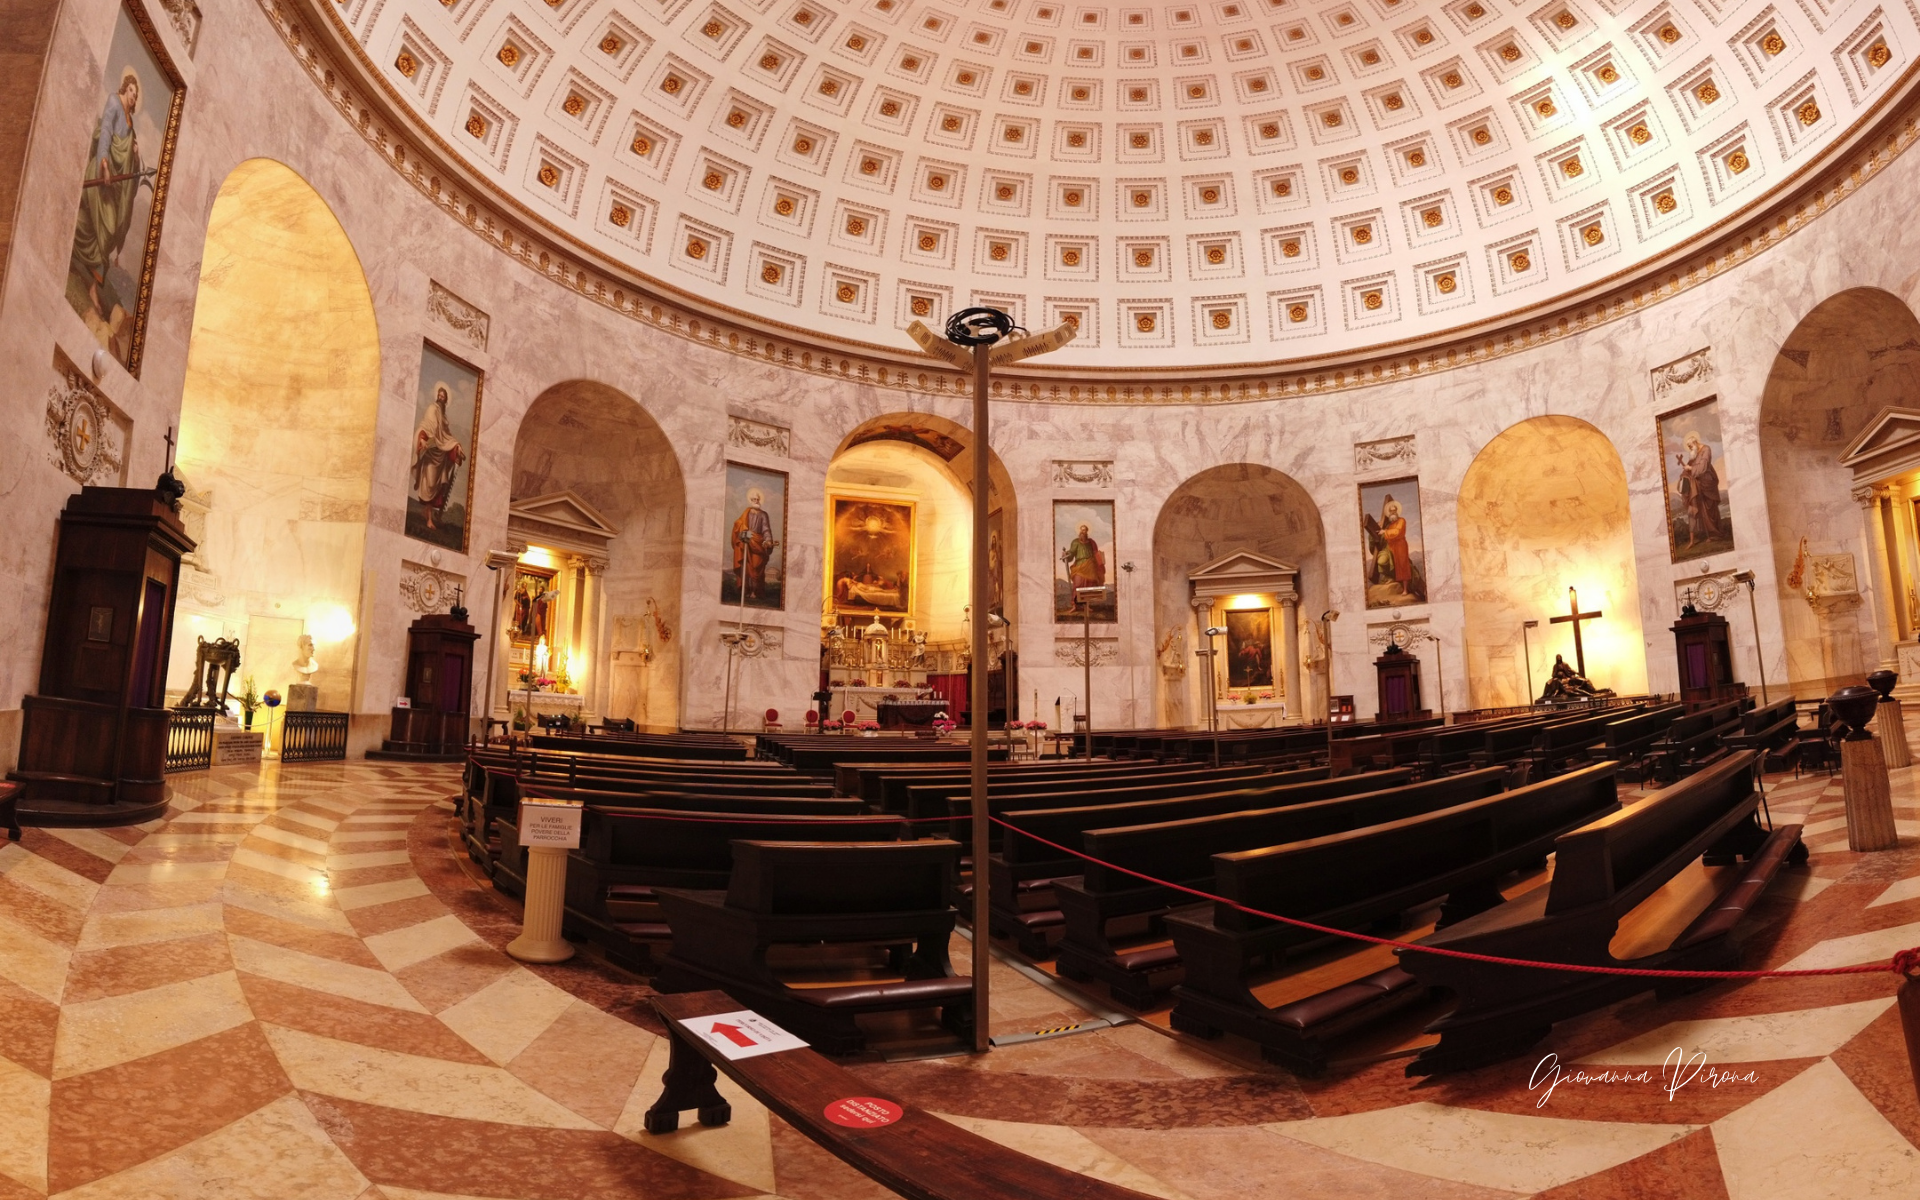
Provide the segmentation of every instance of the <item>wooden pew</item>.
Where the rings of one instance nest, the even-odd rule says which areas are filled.
[[[1164,918],[1171,909],[1193,904],[1191,895],[1142,881],[1118,867],[1203,890],[1211,889],[1213,855],[1242,849],[1290,843],[1452,807],[1499,793],[1504,788],[1505,770],[1490,768],[1432,781],[1385,786],[1380,776],[1352,776],[1329,782],[1375,781],[1350,792],[1333,792],[1305,803],[1128,826],[1090,829],[1081,838],[1085,853],[1101,862],[1084,864],[1084,876],[1059,883],[1054,891],[1064,918],[1064,936],[1057,953],[1057,970],[1067,978],[1107,981],[1115,999],[1138,1009],[1151,1005],[1155,993],[1178,982],[1181,965],[1176,947],[1166,944],[1119,947],[1109,932],[1114,920],[1149,918],[1142,939],[1165,938]]]
[[[893,764],[857,762],[836,762],[834,769],[835,790],[842,795],[860,797],[873,807],[905,812],[905,787],[917,783],[933,783],[971,780],[966,764],[953,762]],[[1060,778],[1092,772],[1110,772],[1117,769],[1148,770],[1177,768],[1144,763],[1122,764],[1106,761],[1089,762],[1072,760],[1023,761],[990,761],[989,777]]]
[[[1078,764],[1067,770],[1050,763],[1008,765],[1008,770],[989,771],[989,790],[1040,791],[1052,788],[1066,790],[1078,785],[1093,789],[1112,784],[1131,786],[1218,774],[1222,777],[1251,777],[1268,773],[1271,769],[1263,765],[1214,768],[1197,763],[1116,762],[1097,760],[1091,764]],[[884,778],[880,783],[881,808],[910,815],[937,816],[947,811],[941,796],[970,794],[970,773],[945,773]]]
[[[1431,738],[1420,748],[1419,759],[1421,774],[1428,779],[1450,773],[1475,769],[1472,760],[1474,753],[1486,749],[1486,734],[1493,730],[1529,726],[1537,729],[1544,722],[1543,718],[1529,716],[1465,723],[1435,731]]]
[[[1014,797],[1033,802],[1023,807],[1056,807],[1083,803],[1089,797],[1144,800],[1170,797],[1235,785],[1259,786],[1277,777],[1264,764],[1216,768],[1182,763],[1179,770],[1150,770],[1143,774],[1131,766],[1049,780],[1016,776],[1003,781],[989,777],[990,811],[1001,811],[995,800]],[[916,783],[908,786],[905,813],[911,819],[924,820],[946,815],[965,821],[971,810],[964,804],[955,808],[954,801],[970,801],[970,782],[928,785]],[[1308,768],[1303,772],[1285,772],[1303,778],[1324,778],[1325,768]],[[970,834],[968,826],[957,826],[948,835],[964,841]],[[993,840],[997,845],[1000,831],[994,830]]]
[[[972,1036],[972,981],[953,972],[947,946],[958,916],[950,904],[961,846],[949,840],[833,844],[735,840],[732,869],[725,892],[671,888],[655,889],[674,942],[655,985],[663,992],[698,991],[716,987],[827,1053],[848,1054],[864,1050],[865,1038],[854,1018],[861,1013],[940,1008],[942,1023],[961,1037]],[[794,988],[782,981],[767,959],[773,945],[908,945],[912,947],[899,964],[903,980]]]
[[[667,757],[692,760],[735,761],[747,759],[746,747],[734,739],[715,735],[656,735],[603,732],[537,733],[529,737],[529,744],[536,749],[583,750],[598,754]]]
[[[1445,896],[1444,922],[1500,903],[1499,879],[1544,857],[1559,836],[1619,807],[1614,766],[1610,761],[1455,807],[1294,843],[1213,856],[1212,892],[1224,900],[1334,928],[1359,929]],[[1324,1069],[1326,1041],[1418,998],[1418,985],[1397,967],[1368,977],[1336,995],[1327,994],[1271,1009],[1254,996],[1248,976],[1256,962],[1272,961],[1323,936],[1298,927],[1253,916],[1222,901],[1173,912],[1165,920],[1186,970],[1170,1019],[1176,1030],[1207,1037],[1230,1031],[1261,1044],[1263,1057],[1306,1075]]]
[[[1622,777],[1636,782],[1642,777],[1644,759],[1658,741],[1666,735],[1674,721],[1685,713],[1684,705],[1672,704],[1657,707],[1612,720],[1604,726],[1604,756],[1621,764]]]
[[[1797,824],[1764,831],[1756,819],[1758,753],[1738,751],[1625,810],[1566,833],[1555,840],[1555,871],[1550,883],[1426,937],[1421,945],[1515,958],[1583,965],[1692,970],[1732,969],[1739,956],[1732,929],[1784,864],[1808,859]],[[1454,1009],[1428,1028],[1442,1037],[1407,1066],[1409,1076],[1475,1067],[1523,1053],[1548,1033],[1553,1023],[1655,987],[1664,995],[1685,989],[1684,982],[1511,967],[1402,950],[1400,965],[1425,987],[1446,987],[1458,998]],[[1622,963],[1608,949],[1623,917],[1703,855],[1708,864],[1725,864],[1744,856],[1747,867],[1667,947]]]
[[[684,812],[589,806],[583,814],[581,846],[570,853],[566,883],[565,925],[569,934],[601,944],[612,962],[643,975],[653,972],[654,947],[669,940],[669,930],[661,917],[654,892],[655,887],[725,888],[733,864],[732,842],[739,839],[826,841],[892,841],[912,836],[899,818],[874,816],[826,818],[766,815],[695,822]]]
[[[1011,822],[1017,819],[1023,831],[1063,845],[1078,846],[1084,830],[1295,804],[1403,784],[1411,774],[1403,770],[1326,779],[1324,767],[1249,780],[1220,781],[1205,789],[1191,789],[1148,798],[1127,798],[1150,789],[1122,789],[1096,793],[1105,803],[1091,805],[1076,803],[1093,795],[990,797],[989,809]],[[1085,863],[1019,833],[1000,829],[1000,851],[989,858],[991,933],[1013,937],[1022,953],[1036,959],[1046,957],[1065,920],[1053,898],[1055,881],[1080,875]],[[951,798],[954,827],[971,832],[968,800]]]
[[[1669,782],[1697,770],[1730,752],[1724,741],[1725,736],[1739,734],[1742,711],[1751,706],[1749,701],[1729,701],[1676,718],[1665,736],[1656,742],[1647,754],[1650,778]]]
[[[1779,771],[1794,768],[1797,776],[1801,749],[1796,702],[1790,696],[1771,704],[1742,713],[1740,733],[1727,735],[1722,739],[1730,749],[1748,749],[1760,752],[1762,756],[1761,767],[1762,771]]]
[[[740,1011],[740,1003],[722,991],[653,996],[651,1002],[667,1027],[671,1050],[661,1096],[643,1117],[646,1131],[657,1136],[677,1130],[681,1111],[695,1110],[702,1126],[721,1126],[731,1121],[731,1109],[713,1084],[720,1069],[758,1102],[828,1151],[893,1192],[913,1200],[1152,1200],[1144,1194],[1076,1173],[1007,1148],[897,1099],[880,1096],[901,1111],[897,1120],[872,1129],[835,1123],[825,1115],[848,1099],[874,1096],[876,1086],[807,1048],[730,1060],[688,1030],[700,1030],[699,1019]]]
[[[1606,728],[1615,718],[1615,710],[1584,716],[1574,720],[1553,723],[1538,729],[1527,757],[1530,767],[1529,779],[1540,780],[1561,773],[1574,764],[1582,764],[1592,760],[1605,741]]]

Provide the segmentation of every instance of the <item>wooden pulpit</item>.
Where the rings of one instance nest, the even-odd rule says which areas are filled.
[[[163,701],[181,557],[195,548],[170,501],[154,489],[86,487],[69,499],[61,513],[37,693],[22,696],[23,723],[18,767],[7,776],[23,785],[17,806],[21,822],[32,825],[98,826],[139,823],[164,812],[169,715]]]
[[[1729,622],[1715,613],[1684,613],[1670,628],[1675,640],[1681,702],[1691,706],[1706,706],[1747,695],[1746,686],[1733,678]]]
[[[1388,720],[1409,717],[1422,711],[1419,670],[1420,658],[1392,645],[1375,662],[1377,677],[1377,720]]]
[[[383,746],[384,755],[419,760],[451,760],[460,758],[469,735],[474,648],[480,634],[463,619],[441,612],[420,616],[409,628],[406,689],[409,706],[392,708],[390,736]]]

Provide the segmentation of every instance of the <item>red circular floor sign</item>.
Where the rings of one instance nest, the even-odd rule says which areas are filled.
[[[840,1126],[852,1128],[874,1128],[893,1124],[904,1116],[904,1108],[887,1100],[869,1097],[851,1097],[832,1102],[822,1111],[826,1119]]]

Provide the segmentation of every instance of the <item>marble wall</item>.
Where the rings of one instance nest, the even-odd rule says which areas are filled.
[[[1115,500],[1119,529],[1113,559],[1137,566],[1095,675],[1095,693],[1143,717],[1156,689],[1153,554],[1155,522],[1182,484],[1214,466],[1249,463],[1286,475],[1310,498],[1326,543],[1326,605],[1347,614],[1333,629],[1332,689],[1371,699],[1374,619],[1361,614],[1360,548],[1355,516],[1356,445],[1416,438],[1428,553],[1429,602],[1398,614],[1439,637],[1452,667],[1469,617],[1456,510],[1469,464],[1500,433],[1535,416],[1577,417],[1610,442],[1625,475],[1633,584],[1609,614],[1638,610],[1649,688],[1676,685],[1666,629],[1686,580],[1747,567],[1759,575],[1759,626],[1785,677],[1784,612],[1805,601],[1784,589],[1776,526],[1759,424],[1780,348],[1822,300],[1853,288],[1878,288],[1906,307],[1920,295],[1920,228],[1907,218],[1920,155],[1899,155],[1831,210],[1765,252],[1738,259],[1691,288],[1555,340],[1461,367],[1320,395],[1231,403],[998,402],[991,439],[1016,527],[1023,700],[1081,690],[1079,667],[1056,657],[1051,605],[1051,498],[1091,495]],[[437,569],[470,581],[484,577],[483,554],[504,547],[519,433],[537,399],[558,384],[585,383],[631,399],[672,453],[682,493],[638,549],[638,580],[616,614],[632,623],[646,595],[671,609],[676,663],[664,655],[646,669],[679,700],[674,720],[711,727],[721,712],[726,657],[714,580],[725,544],[717,526],[729,454],[792,471],[790,591],[818,596],[826,470],[848,435],[865,422],[911,412],[964,426],[968,403],[952,393],[905,391],[838,374],[827,355],[802,370],[721,342],[692,341],[578,295],[573,284],[442,211],[321,95],[263,10],[249,0],[215,0],[206,10],[196,56],[175,47],[189,90],[157,269],[147,352],[139,379],[102,362],[98,387],[129,423],[127,478],[144,485],[163,465],[162,433],[179,415],[211,211],[226,179],[248,159],[276,160],[322,198],[359,259],[378,326],[380,381],[360,573],[359,660],[349,698],[361,744],[376,733],[401,682],[407,572],[427,548],[403,536],[408,453],[420,339],[458,337],[437,295],[451,291],[485,321],[480,344],[455,347],[487,371],[470,552],[444,555]],[[57,353],[90,367],[93,337],[60,300],[80,181],[75,156],[97,117],[98,60],[114,25],[111,0],[70,0],[55,32],[0,297],[0,373],[18,385],[0,394],[0,470],[18,537],[0,539],[0,618],[21,632],[0,655],[0,711],[13,714],[36,678],[56,515],[78,483],[55,461],[43,430]],[[1707,393],[1721,399],[1736,549],[1709,562],[1670,563],[1654,415]],[[818,611],[801,602],[762,621],[781,643],[741,675],[742,706],[799,710],[815,684]],[[742,417],[791,431],[778,449],[730,445],[729,419]],[[1460,708],[1492,685],[1447,670],[1445,704]],[[1736,662],[1753,661],[1752,632],[1734,613]],[[1676,384],[1670,365],[1698,359],[1709,367]],[[18,717],[2,716],[0,735],[11,746]]]

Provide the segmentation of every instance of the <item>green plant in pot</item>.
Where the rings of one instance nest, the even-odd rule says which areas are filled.
[[[255,713],[261,708],[265,706],[265,702],[256,689],[254,678],[250,675],[243,679],[243,693],[237,698],[243,714],[243,728],[251,730]]]

